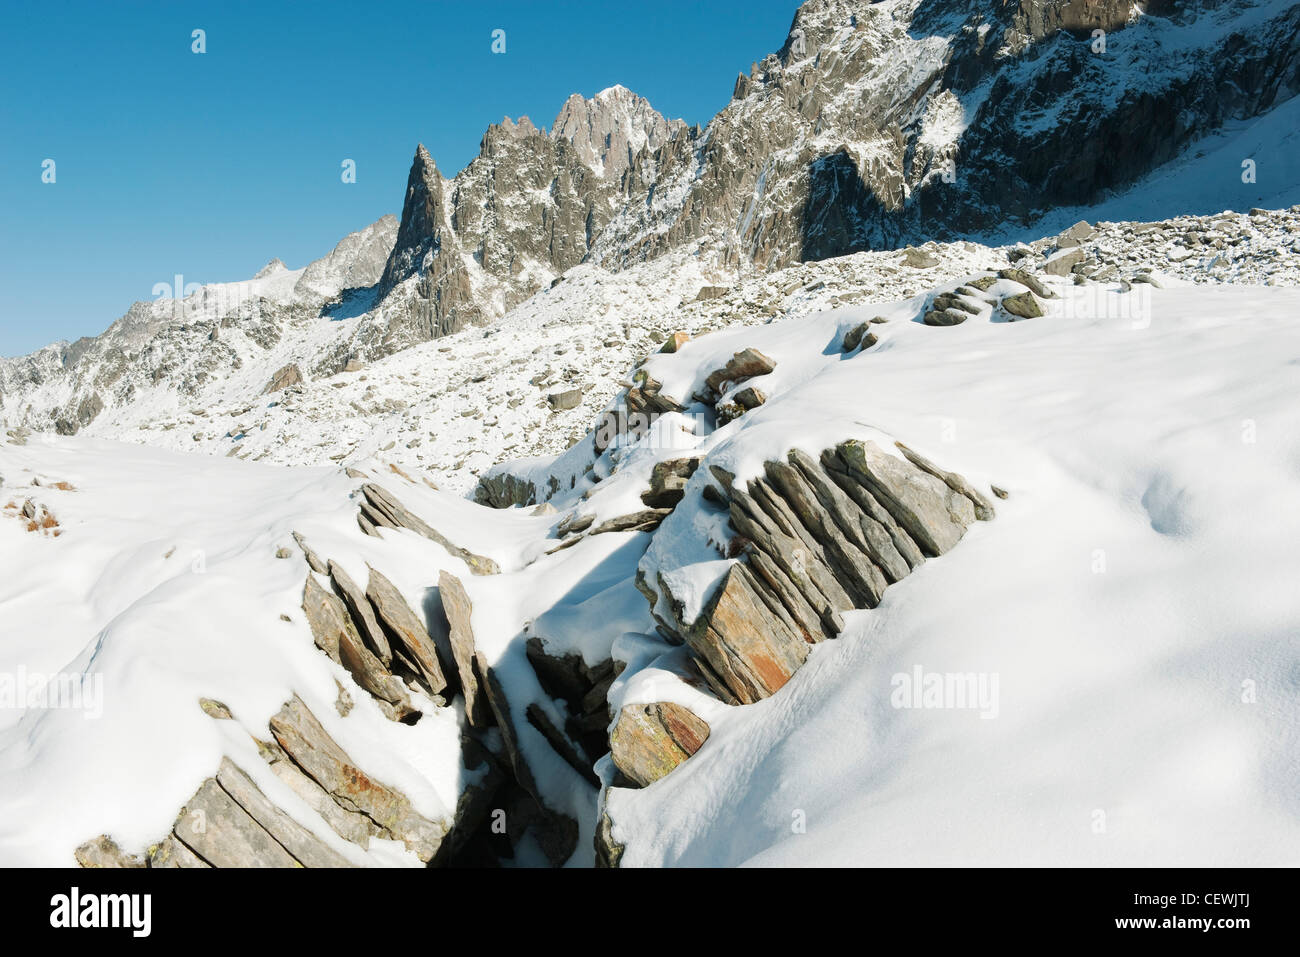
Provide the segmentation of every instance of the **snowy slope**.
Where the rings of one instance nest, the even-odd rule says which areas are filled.
[[[134,851],[159,840],[202,779],[213,774],[223,754],[238,760],[270,797],[356,863],[419,863],[399,848],[376,846],[370,859],[326,828],[262,762],[252,735],[265,739],[267,719],[296,691],[339,741],[377,777],[401,788],[433,821],[450,816],[468,777],[461,765],[457,710],[423,699],[424,718],[413,727],[387,720],[345,672],[315,648],[301,609],[306,566],[290,535],[297,530],[363,580],[366,561],[383,569],[419,609],[426,573],[464,565],[427,541],[403,538],[379,553],[357,527],[349,490],[358,483],[331,469],[292,470],[189,456],[100,440],[32,438],[27,446],[0,445],[0,676],[87,676],[85,707],[27,709],[0,690],[0,863],[66,867],[76,846],[98,833],[110,833]],[[18,511],[28,499],[58,523],[32,532]],[[199,707],[200,696],[225,702],[237,720],[213,721]],[[337,682],[350,689],[356,705],[345,719],[335,711]],[[291,558],[276,558],[277,548],[291,549]]]
[[[1166,277],[1164,289],[1051,280],[1045,317],[1013,323],[988,308],[956,328],[918,322],[934,292],[882,304],[844,306],[698,338],[646,367],[679,395],[738,348],[756,347],[776,360],[764,405],[722,428],[700,430],[677,447],[635,446],[606,453],[577,487],[551,499],[558,512],[492,511],[402,479],[399,496],[456,542],[499,562],[502,574],[472,577],[441,548],[407,533],[361,536],[349,492],[360,482],[331,469],[275,468],[75,438],[0,447],[4,502],[34,500],[58,519],[56,529],[31,531],[11,508],[0,521],[4,668],[102,674],[103,717],[61,710],[10,714],[0,734],[0,860],[64,864],[75,845],[104,830],[137,847],[155,839],[223,752],[255,762],[250,736],[293,690],[329,719],[330,731],[433,815],[447,814],[465,780],[458,753],[459,698],[410,727],[385,720],[357,688],[351,717],[337,718],[330,704],[349,677],[313,648],[298,608],[305,566],[273,555],[295,529],[360,576],[367,561],[389,574],[416,608],[444,567],[462,576],[473,604],[474,642],[505,686],[522,750],[548,803],[579,821],[575,865],[588,864],[599,807],[609,813],[625,864],[1260,864],[1300,860],[1297,669],[1300,605],[1294,597],[1300,490],[1300,335],[1292,319],[1300,300],[1295,289],[1193,285]],[[731,708],[713,699],[656,630],[634,580],[637,568],[679,569],[706,590],[726,561],[716,549],[720,524],[699,497],[711,463],[745,476],[794,445],[811,452],[850,437],[897,436],[983,487],[997,483],[1011,495],[956,548],[890,589],[878,609],[849,614],[846,633],[813,648],[808,665],[767,701]],[[564,726],[564,705],[546,696],[523,652],[532,634],[592,665],[611,657],[626,666],[609,692],[610,705],[679,700],[710,723],[712,734],[696,756],[647,789],[606,788],[604,802],[523,717],[530,703]],[[552,555],[561,522],[581,513],[603,520],[636,507],[651,466],[688,448],[706,456],[681,505],[656,532],[595,533]],[[996,681],[981,708],[895,708],[895,683],[918,668]],[[851,327],[876,316],[877,344],[847,355],[837,345]],[[225,700],[238,722],[212,722],[195,704],[199,695]],[[266,793],[313,821],[270,776]],[[520,845],[515,863],[541,863],[540,850]],[[379,845],[370,864],[405,860]]]
[[[1300,657],[1300,606],[1294,591],[1300,491],[1300,332],[1292,320],[1300,300],[1293,291],[1155,289],[1149,328],[1118,320],[1065,318],[1069,298],[1044,318],[1010,325],[973,320],[951,330],[909,323],[915,304],[894,308],[877,347],[852,358],[810,356],[806,340],[826,343],[869,310],[846,310],[788,327],[732,333],[714,352],[753,345],[777,360],[768,404],[738,421],[706,462],[769,454],[786,442],[816,452],[830,439],[872,429],[899,436],[980,484],[990,479],[1011,491],[996,520],[980,527],[961,546],[889,591],[879,609],[855,613],[843,638],[815,647],[808,666],[772,699],[710,717],[714,732],[701,751],[667,778],[642,791],[613,790],[609,805],[625,864],[844,864],[1259,865],[1300,861],[1295,668]],[[900,709],[891,705],[897,675],[928,672],[979,674],[999,681],[989,721],[975,710]],[[655,373],[690,362],[689,350],[662,360]],[[801,363],[785,382],[773,380],[795,358]]]

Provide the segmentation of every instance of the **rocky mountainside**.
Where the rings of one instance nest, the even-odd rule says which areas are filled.
[[[810,0],[799,9],[781,48],[738,78],[731,103],[702,130],[666,118],[622,86],[567,100],[548,131],[525,118],[489,126],[473,162],[447,179],[423,146],[416,149],[398,222],[389,217],[344,239],[330,255],[297,272],[270,266],[252,281],[168,292],[152,303],[138,303],[103,336],[0,362],[0,414],[6,427],[75,433],[110,409],[131,424],[215,405],[246,405],[270,387],[317,381],[430,340],[494,322],[582,266],[617,272],[648,261],[695,262],[722,287],[750,273],[939,239],[1004,238],[1057,208],[1103,200],[1220,128],[1276,108],[1300,89],[1300,7],[1278,0],[1233,4],[1199,0],[1122,3],[1117,0],[980,0],[958,6],[935,0]],[[1241,157],[1221,155],[1217,178],[1239,181]],[[1286,179],[1285,153],[1260,172],[1268,183]]]
[[[730,259],[764,268],[937,238],[970,237],[1027,225],[1054,207],[1092,202],[1180,154],[1191,142],[1233,118],[1250,117],[1291,97],[1300,89],[1300,9],[1290,3],[1161,2],[1147,3],[1035,0],[950,3],[939,0],[812,0],[800,7],[784,46],[737,79],[733,100],[695,139],[669,145],[653,183],[596,242],[595,256],[605,263],[626,263],[700,240],[727,249]]]
[[[268,384],[260,371],[246,370],[246,364],[282,344],[316,372],[341,370],[351,351],[320,318],[322,308],[350,289],[371,287],[379,280],[396,236],[398,220],[387,216],[343,239],[329,254],[301,269],[289,270],[277,258],[248,281],[190,287],[180,276],[157,287],[158,299],[136,303],[100,336],[53,344],[25,357],[0,360],[0,415],[8,426],[72,434],[93,422],[106,408],[155,408],[158,402],[175,405],[203,394],[256,395]]]
[[[389,349],[454,332],[468,324],[495,318],[548,285],[562,273],[586,259],[594,239],[636,191],[636,172],[669,143],[686,138],[685,123],[665,120],[646,100],[621,87],[612,87],[588,101],[575,94],[564,105],[550,132],[537,129],[527,117],[490,126],[482,139],[479,155],[450,181],[443,178],[424,146],[418,146],[408,181],[399,234],[378,291],[383,300],[384,347]]]

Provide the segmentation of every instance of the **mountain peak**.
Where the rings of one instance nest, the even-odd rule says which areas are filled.
[[[589,100],[576,92],[566,100],[551,130],[551,138],[567,140],[575,146],[584,163],[602,176],[618,177],[631,166],[634,157],[643,148],[656,149],[686,127],[682,120],[669,120],[652,107],[648,100],[621,85],[614,85],[599,92]]]
[[[421,142],[417,147],[410,171],[395,245],[389,258],[381,282],[386,289],[399,282],[420,266],[426,246],[437,243],[436,237],[440,235],[444,201],[441,176],[432,157]]]
[[[278,258],[272,258],[264,267],[255,274],[254,279],[262,279],[281,272],[286,271],[288,267]]]

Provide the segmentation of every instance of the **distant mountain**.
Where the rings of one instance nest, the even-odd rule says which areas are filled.
[[[668,254],[696,254],[720,270],[765,271],[868,249],[888,249],[935,239],[981,238],[1031,226],[1064,207],[1088,206],[1117,196],[1160,166],[1188,158],[1194,142],[1266,113],[1300,92],[1300,5],[1282,0],[1230,3],[1219,0],[982,0],[810,0],[799,9],[781,48],[737,78],[731,102],[703,129],[663,117],[643,98],[620,86],[567,100],[548,131],[521,117],[488,127],[475,160],[448,179],[422,145],[416,149],[398,220],[390,216],[345,238],[329,255],[297,272],[274,260],[252,280],[136,304],[103,335],[0,362],[0,419],[6,425],[74,433],[105,409],[142,401],[173,407],[199,400],[233,401],[258,395],[267,385],[266,355],[310,378],[335,374],[353,360],[367,361],[500,317],[586,261],[614,271]],[[1246,154],[1213,174],[1236,183]],[[1274,158],[1259,174],[1277,178],[1287,160]]]

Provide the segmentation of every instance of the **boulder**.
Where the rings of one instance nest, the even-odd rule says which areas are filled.
[[[687,333],[679,331],[671,335],[665,342],[659,351],[668,354],[676,353],[691,338]]]
[[[1022,293],[1005,297],[1001,302],[1002,308],[1010,315],[1021,318],[1037,318],[1044,315],[1042,307],[1035,295],[1030,290]]]
[[[1076,223],[1060,234],[1060,238],[1069,238],[1077,242],[1088,239],[1094,235],[1096,231],[1094,227],[1085,220]]]
[[[701,460],[701,456],[693,456],[660,461],[655,464],[651,473],[650,488],[641,495],[642,502],[651,509],[673,508],[684,497],[684,489],[690,477],[698,467]]]
[[[775,361],[755,349],[747,348],[734,354],[725,366],[710,373],[706,378],[706,387],[715,394],[720,394],[724,391],[723,384],[728,383],[736,384],[753,377],[764,375],[773,371],[776,365]]]
[[[848,353],[856,350],[860,347],[864,349],[869,348],[879,340],[870,329],[870,323],[864,322],[854,327],[846,333],[842,345],[842,351]]]
[[[279,391],[294,385],[301,385],[305,381],[297,364],[291,363],[281,368],[273,375],[264,389],[262,394],[268,394]]]
[[[1018,283],[1026,287],[1037,296],[1044,299],[1057,298],[1056,294],[1053,292],[1036,277],[1032,274],[1024,270],[1016,268],[1007,268],[998,271],[998,277]]]
[[[1074,266],[1085,261],[1086,253],[1080,247],[1062,249],[1050,256],[1042,265],[1042,271],[1049,274],[1059,276],[1069,276]]]
[[[919,269],[930,268],[939,264],[938,257],[927,251],[909,246],[904,251],[903,263],[910,267]]]
[[[577,408],[581,403],[583,391],[581,387],[547,395],[547,401],[553,411],[562,411]]]
[[[709,725],[684,706],[670,702],[630,705],[621,710],[610,738],[612,760],[621,773],[639,787],[646,787],[665,776],[698,751],[710,735]]]

